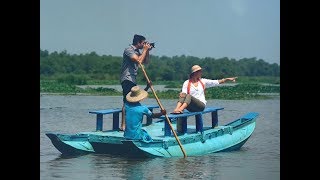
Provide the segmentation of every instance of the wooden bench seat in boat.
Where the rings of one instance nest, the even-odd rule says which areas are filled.
[[[218,110],[221,110],[225,108],[219,107],[206,107],[203,111],[195,112],[190,112],[187,110],[183,110],[185,111],[181,114],[169,114],[167,115],[169,119],[171,122],[175,120],[176,120],[177,124],[177,132],[180,134],[185,134],[187,131],[187,123],[188,117],[193,116],[195,116],[196,124],[196,132],[203,132],[203,122],[202,115],[207,113],[211,113],[212,128],[213,128],[218,125]],[[165,120],[164,131],[164,135],[166,136],[170,136],[171,134],[171,130],[169,125],[167,121],[165,119],[167,118],[163,115],[159,118]]]
[[[113,118],[112,119],[113,121],[112,130],[119,130],[119,115],[122,111],[122,108],[115,108],[115,109],[97,110],[93,111],[89,111],[89,113],[94,114],[96,114],[96,131],[103,131],[103,115],[109,114],[113,114]],[[155,105],[146,105],[150,111],[153,111],[154,108],[159,108],[159,106]],[[152,123],[152,118],[147,118],[147,125]]]

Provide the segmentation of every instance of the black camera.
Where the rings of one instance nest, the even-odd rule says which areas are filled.
[[[154,43],[150,43],[146,41],[145,40],[144,44],[147,43],[149,43],[152,48],[155,48],[155,43],[153,42]]]

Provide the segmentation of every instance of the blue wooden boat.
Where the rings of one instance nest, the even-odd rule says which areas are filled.
[[[135,140],[126,140],[123,136],[123,132],[119,130],[119,115],[121,108],[104,110],[92,111],[88,112],[96,115],[96,131],[79,133],[74,135],[51,133],[46,134],[51,140],[54,146],[63,154],[80,154],[87,153],[114,154],[131,157],[184,157],[183,153],[174,136],[173,136],[169,125],[165,119],[165,116],[161,116],[158,121],[152,122],[152,119],[147,119],[146,123],[143,127],[149,134],[152,137],[153,141],[149,143]],[[237,150],[242,147],[245,142],[249,139],[255,128],[256,120],[259,114],[255,112],[250,112],[224,125],[218,125],[218,111],[225,109],[220,107],[207,107],[203,112],[190,112],[185,110],[183,114],[171,114],[167,115],[175,128],[175,131],[184,149],[187,156],[197,156],[216,152]],[[112,130],[103,131],[103,116],[107,114],[113,114]],[[203,126],[203,118],[205,113],[211,113],[211,126],[207,127]],[[194,126],[187,123],[190,117],[196,121]],[[155,108],[160,108],[157,106],[147,106],[151,111]]]
[[[54,146],[58,150],[64,155],[77,155],[91,153],[95,152],[92,146],[88,141],[90,137],[98,137],[102,138],[108,136],[106,137],[110,137],[110,142],[119,142],[124,139],[123,136],[123,132],[119,132],[119,115],[123,109],[120,108],[116,108],[112,109],[100,110],[94,111],[90,111],[91,114],[96,114],[96,131],[81,132],[74,134],[68,134],[54,133],[50,132],[46,134],[49,138]],[[112,130],[107,131],[103,131],[103,116],[111,113],[112,117],[113,125]],[[159,106],[151,105],[147,106],[152,112],[154,108],[159,108]],[[148,118],[146,125],[152,124],[152,119]],[[116,148],[116,143],[114,143],[114,148]]]

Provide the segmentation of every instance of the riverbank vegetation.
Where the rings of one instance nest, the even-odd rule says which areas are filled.
[[[200,58],[181,55],[183,56],[165,57],[151,56],[151,63],[145,66],[149,78],[153,85],[166,85],[165,88],[175,88],[178,90],[157,91],[157,96],[162,99],[176,99],[183,83],[188,77],[191,65],[198,64],[204,69],[203,74],[203,78],[217,79],[234,76],[238,76],[237,84],[233,86],[223,86],[206,89],[206,95],[207,99],[265,99],[271,97],[265,94],[275,93],[280,94],[280,66],[276,63],[270,64],[260,59],[252,58],[245,58],[238,60],[226,58],[215,59],[213,58]],[[73,95],[93,95],[122,96],[122,93],[114,89],[101,87],[94,88],[90,87],[86,88],[80,88],[79,85],[120,85],[119,78],[120,69],[122,61],[122,57],[98,55],[94,52],[88,54],[70,55],[66,51],[49,53],[47,50],[40,50],[40,93],[53,93]],[[138,72],[138,84],[145,87],[146,81],[142,72]],[[150,92],[148,97],[152,98],[155,96]]]
[[[231,86],[223,86],[211,88],[206,88],[206,99],[228,99],[233,100],[248,99],[266,99],[271,98],[270,94],[280,94],[280,85],[269,84],[259,83],[261,84],[253,83],[237,83],[237,85]],[[40,80],[40,93],[51,93],[65,95],[94,95],[117,96],[122,96],[123,93],[111,88],[99,87],[95,88],[89,87],[85,88],[81,88],[76,85],[72,84],[63,83],[53,80]],[[178,99],[179,90],[171,90],[159,91],[155,89],[158,98],[165,99]],[[181,89],[182,83],[178,82],[165,82],[170,84],[164,87]],[[150,89],[149,97],[154,98],[153,94]]]

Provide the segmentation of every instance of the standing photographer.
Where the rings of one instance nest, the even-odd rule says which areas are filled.
[[[120,82],[122,87],[123,93],[123,99],[122,114],[121,125],[120,130],[124,131],[125,129],[125,110],[124,105],[126,102],[126,96],[131,90],[131,88],[137,85],[137,80],[136,80],[139,63],[143,64],[147,64],[149,61],[149,51],[155,46],[152,46],[147,42],[145,37],[144,36],[135,34],[133,40],[132,45],[131,45],[125,49],[123,55],[123,59],[120,76]],[[148,83],[145,91],[149,90],[150,85]],[[139,49],[143,49],[142,53],[140,53]]]

